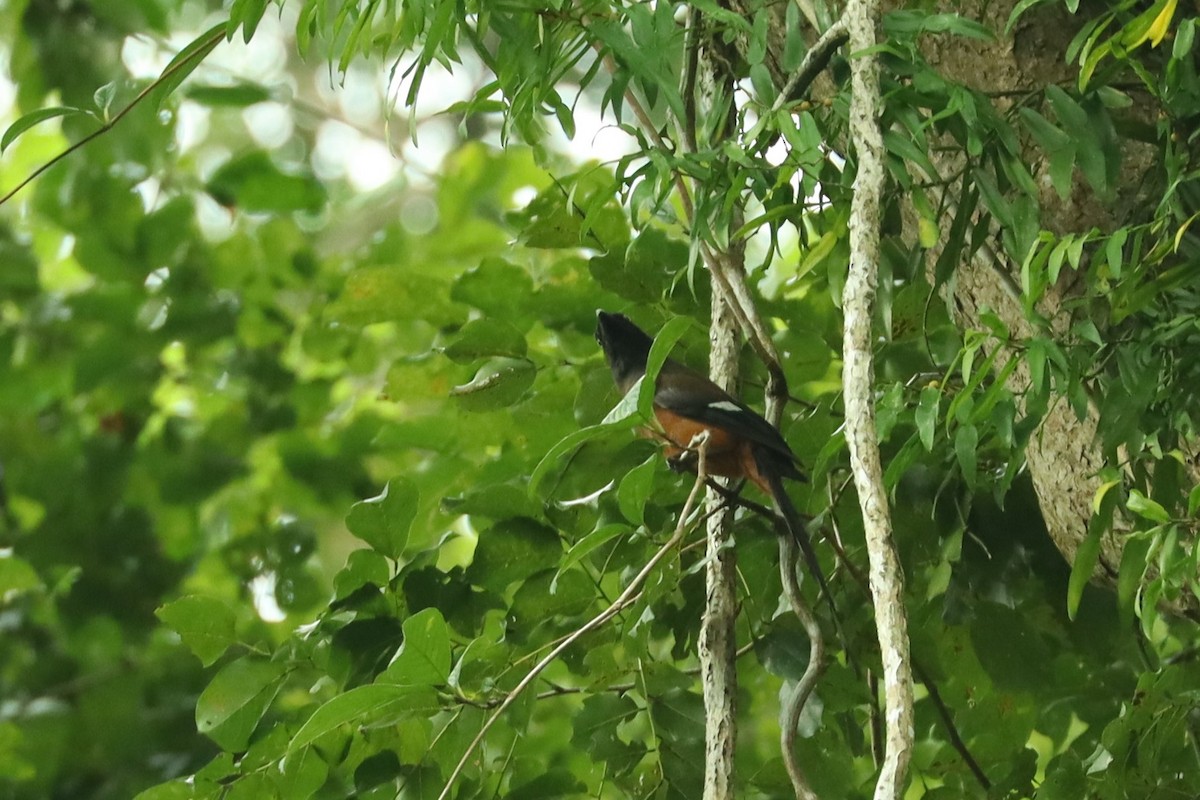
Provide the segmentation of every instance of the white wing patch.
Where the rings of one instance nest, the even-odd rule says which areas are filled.
[[[722,400],[708,405],[709,408],[719,410],[733,412],[740,412],[742,409],[736,404],[730,401]]]

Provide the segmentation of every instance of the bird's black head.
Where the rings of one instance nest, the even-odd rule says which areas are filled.
[[[632,384],[645,373],[648,356],[653,339],[624,315],[598,310],[595,337],[602,348],[612,371],[614,380],[621,391],[628,391]]]

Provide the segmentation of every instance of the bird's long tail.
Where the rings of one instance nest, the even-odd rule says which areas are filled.
[[[809,570],[817,582],[821,593],[824,597],[831,611],[835,627],[841,633],[840,615],[833,596],[822,570],[806,526],[786,491],[781,477],[775,471],[769,471],[766,476],[771,492],[771,497],[781,525],[797,542],[803,554]]]

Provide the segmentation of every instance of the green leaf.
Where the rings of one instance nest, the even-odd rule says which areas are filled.
[[[456,386],[451,389],[450,396],[456,398],[463,409],[471,411],[490,411],[508,407],[517,403],[532,385],[536,376],[536,369],[530,361],[522,358],[493,358],[483,365],[469,383]]]
[[[955,436],[955,453],[964,478],[969,485],[974,485],[977,469],[978,431],[974,425],[967,424],[959,426]]]
[[[587,752],[591,758],[610,761],[624,758],[628,752],[627,747],[618,734],[619,726],[635,719],[640,711],[636,703],[626,695],[602,694],[587,697],[580,708],[571,719],[572,731],[571,744],[579,752]]]
[[[525,336],[515,327],[507,321],[488,318],[478,318],[468,322],[445,348],[444,353],[455,362],[466,363],[485,357],[500,356],[514,358],[523,358],[527,352]]]
[[[972,612],[974,618],[971,623],[970,636],[981,665],[993,682],[1002,687],[1014,689],[1034,689],[1044,684],[1050,673],[1052,655],[1033,624],[1021,611],[993,601],[980,600]]]
[[[941,393],[940,387],[935,386],[927,386],[922,389],[914,417],[921,443],[922,443],[927,451],[932,451],[933,447]]]
[[[533,520],[517,518],[502,521],[480,534],[472,562],[467,571],[467,579],[473,583],[499,593],[504,591],[512,584],[539,572],[554,568],[562,556],[562,545],[556,531]]]
[[[1075,162],[1075,151],[1073,147],[1066,149],[1062,149],[1051,154],[1049,162],[1049,172],[1052,184],[1060,198],[1067,199],[1071,193]]]
[[[654,228],[649,228],[632,239],[624,252],[614,250],[589,260],[588,267],[590,273],[601,286],[636,302],[654,302],[673,286],[678,269],[688,261],[687,247]]]
[[[403,624],[404,642],[396,656],[376,682],[421,686],[441,686],[447,683],[452,665],[449,628],[437,608],[428,608],[405,620]]]
[[[259,772],[249,772],[238,779],[223,796],[221,800],[280,800],[272,776]]]
[[[1074,140],[1070,135],[1051,124],[1048,120],[1035,110],[1026,107],[1019,110],[1022,120],[1049,158],[1049,172],[1052,183],[1059,196],[1064,199],[1070,195],[1075,161],[1075,151]]]
[[[634,525],[645,525],[644,514],[645,506],[651,495],[660,458],[656,455],[628,472],[622,479],[618,487],[617,498],[622,515]]]
[[[883,16],[883,28],[891,36],[910,37],[924,32],[933,33],[948,33],[985,41],[994,41],[995,37],[989,28],[968,18],[953,13],[928,14],[922,11],[906,11],[890,11]]]
[[[354,504],[346,518],[346,524],[351,533],[371,546],[375,551],[394,559],[401,556],[409,542],[409,532],[417,511],[419,496],[417,485],[408,479],[398,478],[388,483],[380,495]]]
[[[363,548],[356,550],[348,555],[345,566],[338,572],[334,579],[335,598],[340,601],[346,599],[364,586],[369,586],[377,594],[381,587],[386,586],[391,576],[390,563],[385,556],[372,549]]]
[[[1009,229],[1015,227],[1015,220],[1013,208],[1010,203],[999,190],[993,177],[981,170],[976,170],[974,175],[982,199],[989,212],[999,221],[1004,228]]]
[[[1056,85],[1050,84],[1046,90],[1046,94],[1063,128],[1073,132],[1072,140],[1075,146],[1077,163],[1085,177],[1097,193],[1104,194],[1110,190],[1104,142],[1102,140],[1102,129],[1097,127],[1081,104]]]
[[[532,216],[528,224],[521,230],[520,241],[527,247],[543,249],[555,249],[576,248],[586,243],[583,236],[583,221],[581,215],[560,196],[553,196],[552,201],[539,204],[538,212]],[[545,200],[546,196],[538,199]]]
[[[1196,22],[1196,18],[1190,18],[1181,22],[1176,32],[1172,52],[1172,57],[1177,60],[1183,60],[1190,54],[1193,46],[1195,36]]]
[[[676,317],[666,322],[655,337],[648,356],[646,371],[637,394],[639,415],[644,419],[650,419],[653,412],[653,400],[655,392],[655,385],[658,374],[677,342],[691,325],[691,320],[686,317]]]
[[[503,483],[471,487],[462,497],[448,497],[442,500],[442,508],[449,513],[497,519],[522,516],[537,517],[541,511],[540,506],[531,499],[526,487],[511,483]]]
[[[564,455],[575,450],[586,442],[626,430],[632,426],[630,420],[635,414],[638,389],[641,384],[640,379],[601,423],[575,431],[558,441],[542,458],[530,474],[528,491],[531,496],[536,496],[541,483],[550,471]]]
[[[1127,538],[1123,548],[1117,583],[1118,606],[1120,611],[1123,627],[1127,629],[1132,622],[1136,608],[1137,593],[1142,584],[1148,565],[1148,557],[1155,540],[1155,531],[1136,533]]]
[[[160,607],[156,612],[156,616],[177,633],[184,642],[205,666],[210,666],[236,641],[235,628],[235,614],[225,603],[217,599],[195,595],[189,595]]]
[[[1117,279],[1121,277],[1123,269],[1123,256],[1124,248],[1129,232],[1129,228],[1118,228],[1108,239],[1105,246],[1105,256],[1110,278]]]
[[[325,313],[336,322],[359,327],[376,323],[408,319],[412,309],[420,307],[422,319],[432,325],[446,326],[461,324],[465,314],[445,300],[446,285],[444,280],[404,269],[397,265],[383,266],[365,266],[355,269],[347,275],[339,297]]]
[[[763,667],[771,674],[792,681],[799,680],[807,668],[810,658],[810,652],[806,635],[799,622],[792,615],[784,615],[775,619],[767,630],[760,634],[754,641],[754,650]]]
[[[726,27],[748,34],[752,29],[751,23],[746,18],[713,0],[693,0],[692,4],[706,16]]]
[[[100,114],[100,118],[106,120],[110,119],[111,115],[111,106],[112,102],[115,97],[117,88],[116,82],[110,82],[97,89],[93,95],[93,101]]]
[[[1027,345],[1026,357],[1029,365],[1030,373],[1030,387],[1033,392],[1038,393],[1048,390],[1048,386],[1046,382],[1046,374],[1047,352],[1045,340],[1038,338],[1030,340]]]
[[[39,109],[24,115],[11,124],[0,139],[0,153],[8,148],[20,135],[41,122],[58,117],[77,116],[92,116],[86,111],[73,107],[50,107]]]
[[[249,212],[265,212],[282,213],[300,211],[315,213],[323,208],[327,199],[325,185],[308,172],[296,170],[292,173],[284,173],[265,151],[254,151],[229,160],[217,169],[206,186],[208,193],[223,206]]]
[[[503,317],[522,306],[534,293],[533,281],[528,272],[515,264],[494,256],[484,258],[478,267],[465,272],[456,280],[451,289],[451,299],[477,308],[488,314]]]
[[[1118,494],[1109,490],[1120,483],[1116,481],[1111,481],[1101,485],[1093,499],[1094,514],[1088,524],[1088,534],[1080,543],[1076,551],[1068,584],[1067,601],[1068,618],[1074,619],[1085,587],[1091,579],[1099,559],[1103,535],[1109,530]]]
[[[1035,110],[1027,107],[1019,108],[1019,114],[1036,141],[1048,154],[1059,150],[1070,147],[1072,140],[1071,136],[1053,125],[1043,116]]]
[[[258,84],[246,83],[240,83],[230,86],[208,85],[192,85],[186,90],[186,95],[189,99],[206,106],[215,107],[243,108],[270,100],[272,95],[269,89]]]
[[[1163,524],[1170,522],[1170,515],[1162,505],[1152,499],[1148,498],[1136,489],[1131,489],[1126,503],[1128,510],[1152,522]]]
[[[194,787],[191,783],[182,779],[172,781],[154,786],[141,792],[135,796],[133,800],[195,800],[196,794]]]
[[[769,70],[764,63],[751,65],[749,74],[751,83],[756,95],[757,100],[765,106],[772,106],[778,93]]]
[[[617,61],[635,75],[647,92],[651,107],[656,106],[655,97],[649,95],[656,89],[667,102],[676,118],[684,118],[683,101],[678,91],[676,82],[667,73],[662,59],[666,54],[661,52],[649,52],[636,44],[625,31],[624,26],[614,21],[605,20],[590,23],[588,29],[610,50]],[[639,9],[637,5],[629,7],[630,13],[636,23],[640,16],[631,12]]]
[[[559,564],[557,574],[561,575],[597,549],[613,539],[629,533],[629,527],[623,524],[613,523],[599,528],[587,534],[570,547]]]
[[[921,170],[930,175],[937,174],[937,170],[930,160],[927,152],[911,136],[902,134],[899,130],[892,130],[884,133],[884,143],[889,154],[897,156],[905,162],[910,162],[917,165]]]
[[[230,17],[225,27],[225,34],[227,39],[231,40],[239,27],[243,29],[243,40],[248,43],[252,38],[259,24],[268,4],[268,0],[234,0],[230,10]]]
[[[1077,800],[1080,795],[1080,788],[1087,784],[1087,778],[1078,754],[1073,751],[1068,751],[1054,757],[1046,771],[1045,778],[1037,788],[1036,797],[1040,800]]]
[[[244,657],[230,663],[220,670],[200,696],[196,708],[197,731],[208,736],[226,751],[233,752],[244,750],[259,721],[279,690],[286,670],[282,664],[253,657]]]
[[[42,588],[43,584],[37,573],[30,564],[23,559],[12,555],[10,551],[0,550],[0,599],[6,603],[17,598],[21,594]]]
[[[436,698],[426,687],[408,686],[391,683],[379,683],[355,687],[331,699],[318,708],[301,727],[288,745],[289,753],[311,744],[324,735],[344,725],[372,718],[391,715],[401,711],[436,708]]]
[[[805,27],[802,23],[798,5],[794,4],[787,4],[785,11],[785,40],[782,67],[785,72],[792,73],[799,68],[807,51],[807,41],[805,37]]]
[[[161,72],[148,99],[155,108],[161,109],[166,100],[191,73],[195,70],[223,39],[226,26],[225,22],[215,25],[194,39],[177,54]]]

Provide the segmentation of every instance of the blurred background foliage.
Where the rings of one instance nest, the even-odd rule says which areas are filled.
[[[752,277],[783,356],[793,396],[783,428],[813,479],[795,491],[817,530],[866,563],[840,435],[839,338],[851,166],[826,155],[845,127],[845,62],[834,61],[834,93],[731,144],[685,157],[655,146],[622,100],[632,83],[660,123],[672,108],[682,44],[670,5],[586,3],[586,10],[501,5],[468,13],[453,3],[187,2],[180,0],[13,0],[0,4],[0,114],[12,122],[0,165],[0,193],[119,115],[119,121],[0,206],[0,796],[18,798],[435,797],[483,719],[548,646],[606,606],[672,527],[687,488],[629,431],[610,432],[543,464],[559,440],[602,419],[618,400],[592,334],[596,308],[625,311],[650,330],[679,315],[693,318],[676,356],[704,367],[709,291],[693,242],[728,237],[729,208],[748,197]],[[1108,248],[1087,300],[1116,324],[1067,357],[1048,335],[1023,351],[1048,377],[1018,400],[990,372],[990,332],[957,330],[926,276],[925,251],[899,236],[904,159],[921,156],[900,138],[889,141],[894,159],[878,327],[879,427],[908,589],[914,652],[936,692],[918,696],[914,797],[1193,797],[1200,778],[1194,628],[1133,600],[1141,572],[1121,597],[1089,588],[1068,618],[1069,567],[1047,539],[1022,452],[1047,403],[1070,401],[1097,362],[1112,369],[1104,442],[1143,469],[1141,561],[1160,565],[1159,595],[1195,592],[1195,495],[1183,470],[1141,460],[1194,432],[1195,259],[1187,255],[1172,274],[1114,274],[1111,240],[1083,237],[1079,250]],[[636,605],[567,653],[501,721],[454,790],[457,797],[698,797],[704,724],[693,653],[704,596],[702,554],[692,546],[657,570]],[[750,514],[737,528],[742,593],[738,773],[745,797],[789,796],[777,750],[779,691],[802,672],[808,646],[791,615],[779,614],[775,535]],[[825,797],[868,797],[872,781],[873,623],[867,596],[822,544],[847,636],[802,725],[802,756]],[[972,94],[936,81],[911,44],[924,34],[982,35],[973,22],[916,5],[889,17],[889,121],[899,128],[924,109],[962,126]],[[984,174],[981,192],[1011,251],[1037,249],[1017,178],[996,188]],[[175,91],[123,110],[193,41],[215,45]],[[1190,49],[1169,58],[1175,119],[1195,113],[1200,95]],[[1089,154],[1095,137],[1040,120],[1032,135]],[[669,193],[679,172],[700,180],[694,227]],[[976,110],[986,122],[981,161],[998,155],[1013,120]],[[992,786],[986,791],[967,767],[938,708],[942,703]],[[764,370],[747,353],[743,395],[760,407]],[[1185,130],[1172,169],[1188,185],[1195,134]],[[770,108],[770,76],[747,64],[751,95]],[[593,38],[620,61],[613,75],[590,69]],[[1022,277],[1030,296],[1055,262],[1047,255]],[[1186,196],[1162,235],[1186,239]],[[1110,21],[1134,31],[1142,17],[1126,2]],[[470,22],[487,19],[487,42],[472,42]],[[958,230],[958,255],[980,233]],[[1105,351],[1111,334],[1131,347]]]

